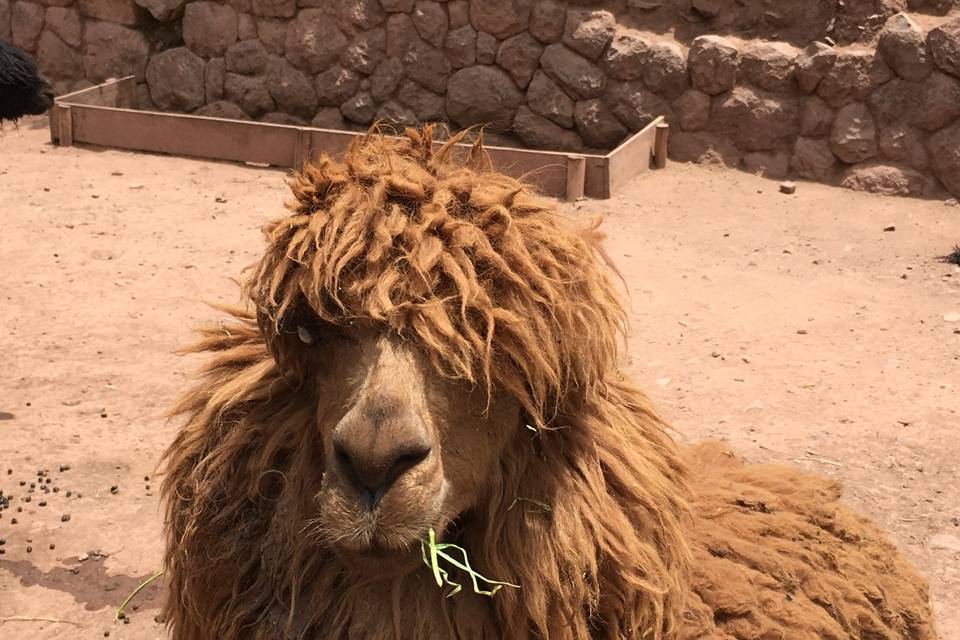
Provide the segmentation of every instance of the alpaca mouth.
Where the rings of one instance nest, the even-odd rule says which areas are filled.
[[[420,543],[430,528],[438,528],[439,511],[431,507],[436,505],[401,503],[406,508],[398,509],[382,505],[371,511],[351,501],[337,501],[338,494],[326,495],[326,500],[321,503],[315,529],[318,542],[338,554],[354,558],[383,559],[408,556],[419,556]]]
[[[419,539],[402,546],[393,545],[394,540],[374,534],[365,544],[348,543],[334,545],[334,552],[343,564],[354,573],[359,575],[375,576],[379,579],[386,577],[395,577],[409,573],[417,569],[422,564]]]
[[[431,528],[441,532],[449,521],[445,501],[448,494],[446,482],[434,482],[420,477],[417,482],[403,481],[392,487],[374,504],[368,504],[354,485],[335,471],[324,477],[324,486],[317,498],[318,516],[315,521],[317,540],[336,553],[373,558],[385,558],[399,556],[414,556],[419,558],[420,544]]]

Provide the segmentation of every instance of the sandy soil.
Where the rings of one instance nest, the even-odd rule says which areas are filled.
[[[960,324],[944,318],[960,311],[960,269],[934,260],[960,239],[960,209],[940,203],[881,198],[803,183],[794,197],[779,194],[775,183],[737,173],[674,164],[669,171],[638,179],[616,200],[577,204],[582,213],[608,212],[609,248],[629,284],[632,313],[631,368],[687,439],[724,438],[751,461],[781,461],[844,479],[849,503],[878,520],[929,579],[944,639],[960,640],[960,395]],[[159,581],[136,597],[128,625],[113,621],[116,605],[161,565],[161,525],[153,467],[175,428],[162,415],[195,363],[172,352],[190,339],[190,328],[217,315],[201,302],[237,300],[231,279],[259,251],[259,225],[279,213],[285,192],[283,172],[120,152],[51,147],[42,119],[0,134],[0,339],[5,357],[0,384],[0,490],[15,497],[0,515],[0,637],[16,639],[120,638],[133,640],[164,637],[155,619],[163,582]]]

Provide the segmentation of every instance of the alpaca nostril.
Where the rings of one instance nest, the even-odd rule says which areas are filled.
[[[409,449],[398,455],[393,461],[391,470],[388,474],[387,480],[388,484],[425,460],[432,449],[426,445],[421,445],[411,449]]]
[[[399,447],[380,453],[370,450],[351,450],[346,443],[335,441],[333,447],[335,460],[341,472],[357,490],[362,504],[368,510],[374,510],[396,480],[426,460],[431,451],[431,447],[423,442]]]

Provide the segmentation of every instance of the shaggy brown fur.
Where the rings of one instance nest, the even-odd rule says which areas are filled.
[[[836,481],[804,474],[780,465],[743,465],[717,444],[704,444],[686,451],[684,458],[693,474],[693,521],[690,535],[694,546],[695,570],[690,584],[693,594],[680,637],[752,640],[783,638],[792,640],[903,639],[935,639],[928,603],[926,584],[872,524],[838,506],[841,491]]]
[[[210,354],[200,381],[175,408],[187,422],[168,451],[164,493],[168,519],[167,568],[172,590],[166,613],[176,639],[301,638],[321,639],[506,638],[548,640],[714,638],[932,638],[924,585],[871,528],[838,510],[834,486],[780,468],[738,468],[721,455],[692,454],[694,491],[691,495],[681,455],[643,395],[623,380],[618,363],[625,316],[608,278],[594,228],[577,234],[558,216],[554,205],[518,182],[492,171],[479,141],[465,157],[457,157],[456,139],[435,150],[430,131],[410,131],[402,139],[369,135],[351,147],[343,164],[326,158],[293,179],[292,214],[267,227],[267,253],[247,278],[244,291],[252,309],[225,309],[236,321],[208,328],[192,351]],[[360,323],[397,338],[425,356],[436,376],[515,400],[524,412],[519,423],[497,424],[508,443],[495,468],[481,470],[486,484],[473,506],[450,522],[444,538],[463,546],[482,574],[522,585],[487,598],[466,592],[446,600],[425,567],[400,576],[358,575],[346,567],[333,547],[305,533],[316,520],[314,499],[324,482],[323,426],[316,417],[325,392],[311,388],[303,346],[286,327],[290,317],[306,313],[335,328]]]

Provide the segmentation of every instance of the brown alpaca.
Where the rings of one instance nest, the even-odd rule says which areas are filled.
[[[326,158],[292,179],[292,213],[267,227],[267,251],[244,281],[245,308],[225,309],[236,321],[209,327],[191,351],[209,354],[201,379],[174,410],[187,421],[166,455],[167,569],[172,591],[165,610],[175,640],[302,639],[316,640],[531,639],[549,640],[632,639],[917,639],[934,639],[925,584],[874,527],[840,508],[836,484],[776,466],[743,466],[716,445],[681,452],[643,394],[626,381],[619,367],[626,320],[608,273],[595,228],[574,232],[552,202],[493,170],[479,142],[465,155],[451,142],[435,149],[429,128],[397,139],[370,134],[353,145],[342,163]],[[464,548],[480,574],[516,584],[490,597],[473,593],[465,576],[451,574],[467,588],[449,599],[422,562],[420,544],[430,529]]]

